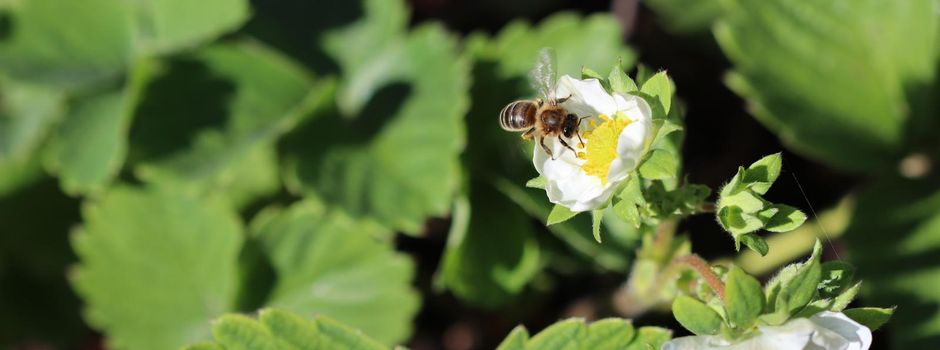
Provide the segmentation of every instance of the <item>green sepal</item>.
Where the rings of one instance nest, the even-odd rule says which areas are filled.
[[[559,223],[566,221],[570,219],[578,214],[578,212],[574,212],[569,209],[568,208],[558,204],[556,204],[552,209],[548,216],[546,221],[546,225],[551,225]]]
[[[764,157],[750,165],[745,172],[743,180],[750,189],[758,194],[765,194],[776,180],[781,172],[782,164],[782,158],[780,153],[776,153]]]
[[[822,273],[820,261],[822,250],[822,244],[817,240],[811,257],[805,262],[787,266],[769,282],[765,290],[768,306],[772,308],[768,314],[761,316],[762,320],[771,325],[781,324],[809,303],[816,296]]]
[[[766,256],[769,251],[769,247],[765,240],[761,237],[753,233],[749,233],[734,237],[736,244],[736,250],[739,250],[739,243],[742,243],[749,248],[754,251],[758,253],[762,256]]]
[[[677,175],[679,164],[678,156],[669,151],[661,149],[655,149],[650,152],[639,168],[639,172],[642,177],[647,179],[656,180],[675,178]]]
[[[674,95],[675,87],[665,71],[662,71],[657,73],[644,82],[642,84],[640,91],[641,92],[655,98],[658,103],[655,103],[651,105],[654,111],[654,117],[664,118],[668,115],[671,108],[673,93]],[[657,112],[661,113],[661,115],[656,116]]]
[[[597,79],[605,90],[606,91],[611,91],[610,85],[607,79],[599,73],[591,69],[586,67],[582,67],[581,72],[581,79]]]
[[[525,185],[527,188],[531,188],[544,189],[547,184],[547,180],[546,178],[542,176],[538,176],[538,177],[532,179],[528,181]]]
[[[736,329],[745,329],[749,328],[764,309],[764,295],[759,282],[753,277],[747,274],[737,266],[733,266],[727,275],[726,288],[724,298],[725,309],[728,319]]]
[[[657,327],[648,326],[639,328],[636,336],[630,344],[623,350],[641,350],[660,349],[666,342],[670,340],[673,332],[668,329]]]
[[[673,315],[681,325],[691,332],[697,335],[713,335],[719,332],[722,321],[721,316],[711,308],[700,301],[694,298],[684,295],[680,295],[673,301],[672,308]]]
[[[594,239],[599,243],[603,242],[602,241],[601,236],[601,226],[603,215],[604,209],[596,209],[591,212],[592,216],[592,231]]]
[[[846,316],[859,323],[867,327],[872,331],[876,330],[886,323],[887,323],[893,314],[896,308],[895,307],[889,308],[865,307],[859,308],[847,309],[843,311]]]
[[[613,92],[628,93],[638,91],[639,89],[635,82],[626,74],[619,64],[614,66],[608,77],[608,81]]]

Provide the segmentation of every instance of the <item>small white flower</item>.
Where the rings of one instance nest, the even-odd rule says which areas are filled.
[[[640,97],[619,93],[609,94],[596,79],[578,80],[566,75],[560,78],[555,92],[558,98],[570,97],[561,106],[580,117],[588,117],[582,125],[586,130],[581,134],[585,143],[580,145],[576,136],[567,142],[577,150],[576,154],[565,148],[557,138],[549,138],[544,141],[555,156],[554,161],[536,142],[533,159],[536,170],[546,179],[546,192],[551,202],[562,205],[575,212],[587,211],[601,207],[610,199],[614,192],[637,166],[650,138],[652,126],[651,117],[652,113],[648,104]]]
[[[823,311],[809,318],[793,319],[780,326],[760,326],[756,335],[733,344],[717,336],[692,336],[676,338],[663,345],[662,350],[814,350],[868,350],[872,341],[871,330],[840,313],[828,311]]]

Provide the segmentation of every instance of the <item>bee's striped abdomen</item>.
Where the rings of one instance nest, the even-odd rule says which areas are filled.
[[[525,100],[521,100],[510,103],[501,110],[500,117],[500,124],[503,129],[509,131],[523,131],[534,126],[536,114],[538,108],[537,104],[532,101]]]

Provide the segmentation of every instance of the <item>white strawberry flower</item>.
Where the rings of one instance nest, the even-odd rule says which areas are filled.
[[[827,311],[823,311],[809,318],[800,318],[791,320],[780,326],[759,326],[756,334],[743,340],[732,343],[718,336],[691,336],[676,338],[663,345],[662,350],[814,350],[867,350],[872,344],[872,335],[870,329],[854,321],[842,313]]]
[[[533,160],[536,169],[546,180],[545,189],[550,201],[563,206],[577,213],[600,208],[608,202],[614,193],[637,166],[650,140],[652,132],[651,108],[643,98],[627,94],[607,92],[597,79],[578,80],[566,75],[559,78],[555,93],[558,98],[569,97],[561,106],[580,117],[588,117],[582,125],[582,145],[576,136],[566,142],[574,147],[577,153],[573,153],[562,145],[558,138],[547,138],[545,142],[555,156],[555,160],[536,143]]]

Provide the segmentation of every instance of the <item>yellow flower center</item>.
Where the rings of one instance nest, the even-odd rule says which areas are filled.
[[[617,117],[613,118],[603,114],[599,116],[602,122],[598,125],[593,121],[590,122],[591,130],[583,133],[582,136],[585,141],[586,145],[583,152],[578,152],[578,158],[587,160],[582,166],[582,170],[589,175],[599,178],[603,184],[607,184],[608,173],[612,162],[617,156],[616,150],[619,137],[624,128],[632,122],[624,115],[618,113]]]

